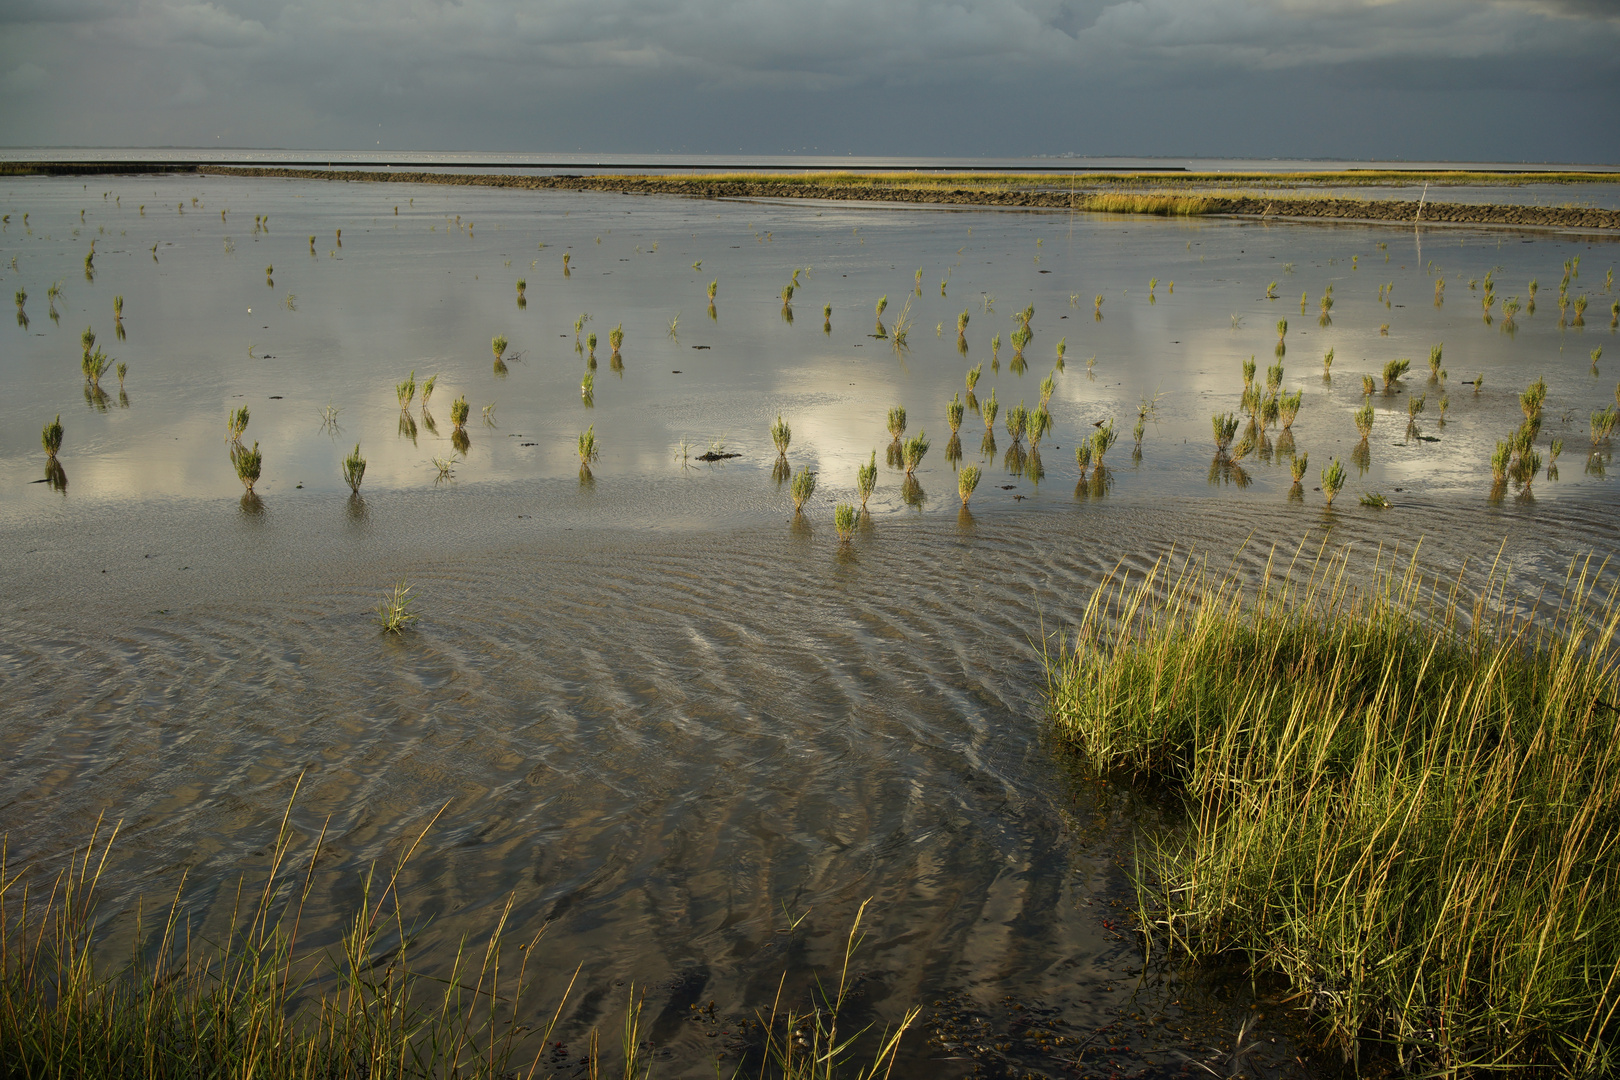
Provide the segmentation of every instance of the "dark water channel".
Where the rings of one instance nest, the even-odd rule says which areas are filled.
[[[124,178],[8,182],[1,189],[6,287],[30,294],[0,356],[0,554],[6,585],[0,612],[0,821],[13,859],[55,868],[102,815],[125,824],[108,877],[107,918],[124,926],[136,897],[166,895],[185,871],[195,927],[221,926],[240,874],[262,874],[279,816],[303,777],[291,818],[303,853],[326,828],[308,940],[333,941],[370,863],[393,864],[410,834],[447,806],[401,879],[406,907],[433,919],[420,948],[430,962],[494,921],[510,896],[517,937],[545,924],[536,1000],[554,1001],[579,966],[564,1037],[616,1025],[631,984],[644,989],[661,1075],[709,1076],[747,1044],[736,1022],[770,1003],[784,970],[801,1004],[870,897],[854,1013],[883,1023],[924,1004],[904,1075],[1170,1075],[1218,1059],[1236,1018],[1257,1007],[1269,1041],[1250,1067],[1271,1076],[1320,1070],[1272,990],[1238,979],[1148,975],[1128,911],[1133,849],[1160,812],[1133,793],[1079,779],[1043,737],[1041,651],[1111,572],[1186,551],[1258,577],[1273,549],[1397,548],[1446,573],[1505,555],[1519,597],[1559,584],[1571,557],[1613,552],[1616,494],[1607,446],[1589,449],[1587,413],[1612,401],[1620,364],[1602,279],[1616,249],[1584,236],[874,209],[311,184]],[[1285,388],[1306,391],[1291,438],[1312,466],[1296,500],[1279,431],[1240,473],[1211,469],[1210,412],[1236,409],[1243,359],[1273,360],[1276,319],[1288,317]],[[983,421],[968,416],[960,461],[986,467],[969,515],[960,513],[943,405],[982,360],[977,396],[1033,403],[1065,341],[1042,465],[1008,470],[1006,431],[982,454]],[[1566,438],[1559,477],[1491,496],[1488,448],[1518,422],[1517,392],[1539,374],[1549,381],[1545,435]],[[1367,456],[1331,513],[1313,489],[1321,465],[1355,452],[1361,374],[1401,355],[1417,370],[1379,409]],[[885,457],[884,414],[899,403],[935,440],[908,501]],[[266,462],[255,502],[244,502],[223,441],[226,411],[244,403]],[[1494,268],[1499,296],[1540,277],[1540,309],[1511,334],[1483,321],[1474,279]],[[779,411],[793,424],[789,464],[819,470],[822,488],[796,520],[766,430]],[[830,518],[874,448],[882,468],[870,515],[844,548]],[[1111,416],[1121,432],[1102,479],[1079,482],[1072,441]],[[419,628],[397,639],[376,630],[377,599],[400,578],[416,589]],[[87,323],[130,374],[85,391],[78,336]],[[1579,254],[1586,325],[1556,325],[1561,262]],[[66,489],[43,482],[38,425],[61,412]],[[470,400],[469,443],[444,481],[429,461],[452,453],[451,400]],[[403,424],[393,383],[441,372],[427,419],[417,403]],[[573,321],[598,334],[592,403],[582,402]],[[911,296],[910,349],[870,336],[880,294],[888,325]],[[358,442],[370,464],[359,500],[340,481],[338,462]],[[1014,370],[1010,314],[1033,302],[1035,338]],[[576,434],[592,423],[604,449],[588,480],[578,473]],[[1429,385],[1425,357],[1442,341],[1449,381]],[[692,458],[718,442],[743,456],[709,467]],[[1129,431],[1144,398],[1153,403],[1138,454]],[[1426,393],[1431,409],[1407,429],[1409,395]],[[1334,281],[1332,322],[1317,322],[1317,297]],[[495,333],[511,339],[503,374],[488,346]],[[1357,506],[1361,490],[1387,493],[1391,510]],[[622,321],[626,343],[615,365],[606,332]],[[800,269],[790,322],[778,294]],[[1449,283],[1436,309],[1430,260]]]

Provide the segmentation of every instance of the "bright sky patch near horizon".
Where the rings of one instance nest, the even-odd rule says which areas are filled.
[[[0,0],[0,145],[266,147],[409,151],[785,154],[908,156],[1138,155],[1620,163],[1620,0],[878,0],[791,4],[761,0],[337,0]]]

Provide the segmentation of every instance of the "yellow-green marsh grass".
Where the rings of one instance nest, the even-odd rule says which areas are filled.
[[[793,476],[790,488],[790,493],[794,503],[795,515],[801,513],[803,506],[813,495],[817,486],[817,475],[806,466],[800,469],[798,473]]]
[[[903,443],[902,455],[906,477],[911,477],[931,447],[925,431],[920,430],[917,434]]]
[[[1370,435],[1375,418],[1375,411],[1371,403],[1366,403],[1353,414],[1354,421],[1362,442],[1366,441]]]
[[[981,470],[976,466],[970,465],[961,469],[958,474],[958,489],[962,504],[964,508],[968,506],[969,501],[981,478]]]
[[[401,411],[408,410],[416,394],[417,386],[413,370],[404,381],[396,384],[396,394]]]
[[[865,510],[868,499],[875,490],[878,477],[878,468],[875,462],[875,450],[873,450],[868,463],[858,468],[857,473],[857,490],[861,500],[861,508]]]
[[[42,447],[46,451],[48,459],[54,461],[62,445],[64,430],[60,420],[61,415],[57,414],[54,420],[43,427],[42,434]]]
[[[790,426],[779,412],[770,429],[771,438],[780,456],[785,456],[791,442],[792,433]]]
[[[888,411],[886,421],[887,429],[891,435],[893,441],[899,442],[903,436],[906,429],[907,422],[906,409],[902,406],[893,406]]]
[[[578,434],[577,445],[577,450],[580,461],[582,467],[586,467],[599,459],[599,450],[594,432],[594,423],[585,432]]]
[[[841,544],[848,543],[854,534],[858,513],[856,509],[852,504],[840,503],[835,507],[834,518],[834,525]]]
[[[1338,493],[1342,488],[1346,479],[1346,472],[1339,460],[1335,457],[1321,473],[1321,486],[1326,505],[1330,508]]]
[[[1107,422],[1092,433],[1091,442],[1094,462],[1097,468],[1102,468],[1104,455],[1118,440],[1111,417]]]
[[[524,996],[534,938],[518,945],[518,961],[502,953],[512,907],[509,901],[485,937],[470,941],[448,968],[427,977],[416,965],[409,945],[415,920],[402,912],[396,887],[403,865],[390,874],[372,869],[357,881],[356,909],[339,941],[319,952],[300,941],[300,923],[318,871],[283,819],[263,883],[239,882],[229,928],[219,940],[207,942],[187,930],[189,897],[178,895],[138,934],[128,963],[110,970],[98,962],[100,876],[119,831],[100,827],[64,871],[35,885],[31,870],[11,865],[0,871],[0,1057],[10,1075],[113,1078],[260,1077],[270,1080],[323,1077],[505,1076],[518,1040],[532,1034],[543,1044],[561,1014],[532,1005]],[[401,583],[379,610],[379,620],[399,631],[408,623],[408,586]]]
[[[357,495],[365,473],[367,465],[365,458],[361,456],[358,442],[351,453],[345,457],[342,463],[342,473],[344,481],[351,487],[352,493]]]
[[[234,444],[231,451],[231,457],[239,480],[245,485],[247,495],[253,494],[255,484],[260,479],[262,467],[262,454],[256,441],[251,448],[244,447],[239,443]]]

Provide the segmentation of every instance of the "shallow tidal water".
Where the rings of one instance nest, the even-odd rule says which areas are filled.
[[[905,1075],[1177,1074],[1192,1061],[1215,1061],[1233,1017],[1254,1006],[1269,1015],[1262,1072],[1308,1074],[1309,1039],[1246,980],[1143,978],[1141,944],[1126,916],[1133,845],[1162,820],[1133,794],[1078,779],[1043,737],[1040,653],[1108,575],[1179,551],[1258,578],[1273,552],[1396,549],[1447,575],[1503,557],[1517,598],[1557,589],[1572,558],[1612,553],[1617,495],[1608,446],[1589,453],[1587,414],[1614,400],[1620,349],[1609,326],[1611,242],[1575,234],[758,203],[273,181],[133,177],[7,181],[0,190],[5,285],[30,294],[0,353],[1,686],[8,753],[0,772],[0,821],[13,859],[55,868],[102,816],[125,824],[108,879],[107,919],[125,926],[135,897],[166,895],[185,871],[195,927],[219,927],[241,874],[257,874],[300,775],[292,821],[305,849],[326,828],[309,940],[332,940],[370,863],[391,865],[409,836],[445,807],[403,877],[405,907],[433,920],[420,948],[429,961],[491,924],[511,895],[518,938],[547,923],[536,1001],[554,1002],[580,965],[562,1037],[615,1026],[631,984],[643,990],[661,1075],[706,1075],[746,1047],[736,1021],[769,1004],[784,970],[799,1000],[836,959],[855,909],[871,897],[855,1012],[881,1023],[926,1006],[903,1060]],[[943,406],[982,361],[977,397],[1034,403],[1066,338],[1039,467],[1009,459],[1005,427],[986,452],[982,419],[963,424],[960,460],[986,469],[969,514],[960,513]],[[1286,317],[1285,387],[1306,393],[1289,449],[1278,431],[1241,469],[1213,467],[1209,414],[1236,410],[1245,358],[1265,370]],[[1543,438],[1565,438],[1558,476],[1492,495],[1487,455],[1519,420],[1517,393],[1539,374],[1549,382]],[[246,404],[265,463],[256,501],[244,502],[223,441],[227,410]],[[1379,409],[1363,468],[1351,414],[1362,402],[1360,375],[1407,356],[1416,369]],[[898,403],[934,443],[908,492],[886,457],[885,412]],[[796,520],[767,431],[779,411],[794,428],[788,463],[820,472],[820,490]],[[854,542],[841,548],[830,518],[875,449],[880,483]],[[382,592],[403,577],[414,585],[421,624],[400,639],[378,634],[372,613]],[[1542,288],[1512,334],[1482,319],[1477,281],[1493,268],[1498,298]],[[85,325],[130,373],[88,395],[77,365]],[[1111,417],[1119,434],[1103,475],[1080,483],[1073,442]],[[36,431],[60,411],[66,488],[44,482]],[[1558,325],[1557,279],[1578,255],[1586,323]],[[469,446],[444,481],[430,460],[453,452],[450,401],[470,401]],[[440,375],[430,406],[402,420],[393,385]],[[1330,513],[1312,487],[1335,455],[1353,477]],[[887,330],[910,296],[909,349],[870,335],[882,294]],[[369,463],[360,499],[351,499],[337,463],[358,442]],[[1013,365],[1012,312],[1036,306],[1022,372]],[[574,440],[591,423],[603,448],[588,480],[579,474]],[[1289,453],[1310,453],[1305,489],[1290,497]],[[580,397],[590,332],[598,334],[591,405]],[[1430,384],[1425,357],[1441,342],[1448,380]],[[694,459],[713,444],[742,456],[708,466]],[[1388,511],[1357,505],[1363,490],[1388,495]],[[1318,323],[1320,294],[1333,283],[1332,322]],[[791,321],[778,294],[799,269]],[[615,364],[606,334],[622,322],[626,341]],[[1410,395],[1427,399],[1414,430],[1406,427]],[[511,339],[502,374],[488,342]],[[1150,402],[1139,454],[1130,427]]]

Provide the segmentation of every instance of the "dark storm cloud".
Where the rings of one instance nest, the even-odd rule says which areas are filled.
[[[7,143],[253,145],[518,150],[852,151],[863,154],[1141,153],[1610,159],[1620,156],[1620,127],[1610,119],[1620,98],[1620,0],[884,0],[807,5],[753,0],[373,0],[369,2],[11,0],[0,5],[1,140]]]

